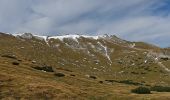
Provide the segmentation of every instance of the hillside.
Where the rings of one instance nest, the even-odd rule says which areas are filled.
[[[139,94],[131,93],[131,89],[141,86],[148,87],[158,86],[169,87],[170,85],[170,49],[166,48],[165,49],[149,44],[142,42],[132,42],[121,39],[113,35],[109,36],[107,35],[97,36],[75,35],[53,36],[43,36],[33,35],[29,33],[18,34],[14,34],[0,33],[0,99],[9,100],[13,100],[28,99],[35,100],[39,99],[44,100],[110,100],[123,100],[128,99],[141,100],[145,99],[160,100],[170,100],[170,93],[166,92],[156,92],[154,91],[150,94]]]

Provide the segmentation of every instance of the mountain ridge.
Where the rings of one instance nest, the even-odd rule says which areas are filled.
[[[75,40],[78,38],[82,38],[80,37],[95,39],[96,40],[100,38],[113,38],[118,40],[127,41],[127,40],[122,39],[118,37],[115,35],[110,35],[106,34],[100,35],[88,35],[76,34],[72,34],[58,35],[49,35],[51,36],[45,35],[37,35],[33,33],[6,33],[0,32],[1,34],[5,34],[15,36],[15,37],[19,36],[24,38],[24,37],[28,39],[34,37],[38,39],[48,41],[50,39],[58,39],[63,40],[65,38],[71,38]],[[157,47],[159,47],[153,44],[141,41],[135,41],[138,42],[142,42],[149,45]],[[130,42],[129,40],[128,42]],[[160,46],[159,48],[161,48]]]

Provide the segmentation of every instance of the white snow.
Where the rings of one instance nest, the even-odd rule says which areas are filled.
[[[68,35],[64,35],[52,36],[44,36],[38,35],[34,35],[30,33],[15,33],[13,34],[9,33],[5,33],[7,34],[15,36],[21,36],[26,34],[30,34],[35,37],[38,37],[45,40],[50,39],[60,39],[62,42],[64,38],[71,38],[75,40],[78,38],[82,37],[87,38],[95,39],[96,40],[100,38],[104,38],[107,36],[105,35],[92,36],[88,35],[71,35],[73,34]]]
[[[92,39],[97,40],[101,38],[105,38],[107,36],[105,35],[92,36],[88,35],[70,35],[72,34],[68,35],[64,35],[52,36],[48,36],[34,35],[30,33],[16,33],[14,34],[10,34],[14,36],[16,36],[14,37],[20,36],[24,38],[24,37],[28,38],[32,38],[32,36],[35,38],[42,40],[44,40],[48,45],[48,41],[51,39],[58,39],[62,41],[63,41],[63,39],[67,38],[72,39],[79,43],[77,39],[82,37]],[[11,33],[7,33],[9,34]]]
[[[130,44],[130,48],[133,48],[137,45],[134,43],[132,44]]]
[[[147,55],[148,57],[152,57],[155,61],[155,63],[156,63],[165,70],[165,71],[170,72],[170,69],[166,67],[163,63],[159,61],[160,56],[162,56],[162,54],[158,54],[153,52],[149,52]],[[163,56],[164,56],[164,55],[163,54]]]
[[[134,64],[136,63],[132,63],[132,66],[136,65]]]
[[[104,48],[105,52],[105,55],[111,63],[112,63],[112,62],[108,53],[107,47],[102,44],[103,43],[98,42],[99,45]]]
[[[21,49],[24,49],[26,47],[21,47]]]
[[[62,41],[63,41],[64,38],[69,38],[73,39],[77,41],[77,38],[81,37],[78,35],[64,35],[62,36],[52,36],[47,39],[58,39]]]
[[[34,35],[35,38],[45,40],[45,41],[48,40],[48,36],[44,36]]]
[[[157,56],[155,59],[156,63],[159,59]]]
[[[48,71],[40,70],[43,72],[47,72]]]
[[[93,69],[95,70],[98,69],[94,67]]]
[[[124,72],[124,71],[120,71],[119,74],[125,73]]]
[[[25,33],[17,33],[13,34],[10,35],[12,35],[16,37],[16,36],[20,36],[24,34]]]
[[[34,35],[35,38],[40,40],[44,40],[48,46],[50,46],[48,42],[48,36],[44,36]]]
[[[94,39],[96,40],[100,38],[101,38],[105,37],[101,35],[102,36],[93,36],[81,35],[81,37]]]
[[[70,38],[76,40],[74,41],[79,41],[77,39],[81,37],[95,39],[96,40],[100,38],[104,38],[106,36],[102,35],[98,36],[94,36],[82,35],[64,35],[60,36],[52,36],[47,39],[58,39],[62,41],[63,41],[64,38]]]
[[[54,44],[54,47],[59,48],[60,44],[56,44],[55,46]]]
[[[91,47],[91,48],[95,49],[95,46],[91,43],[90,42],[88,43]]]
[[[158,65],[163,68],[165,69],[163,70],[167,70],[165,71],[170,72],[170,68],[169,70],[164,64],[161,63],[163,62],[158,62]]]
[[[46,40],[44,41],[48,40],[48,36],[43,36],[37,35],[33,35],[30,33],[17,33],[13,34],[10,34],[16,37],[19,36],[31,35],[35,38],[41,40]]]

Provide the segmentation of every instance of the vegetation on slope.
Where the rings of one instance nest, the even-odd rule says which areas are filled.
[[[72,39],[64,39],[62,42],[58,39],[49,39],[48,44],[44,41],[35,38],[27,39],[20,37],[16,37],[9,35],[4,34],[0,34],[0,87],[0,99],[31,99],[35,100],[40,99],[64,99],[68,100],[72,99],[77,100],[91,99],[92,100],[97,99],[106,100],[118,99],[122,100],[127,99],[144,99],[148,98],[147,94],[145,95],[134,94],[130,91],[138,86],[146,86],[150,87],[158,85],[165,86],[170,86],[169,73],[162,67],[158,65],[155,59],[159,53],[162,53],[161,48],[154,47],[150,47],[142,48],[146,45],[141,43],[139,47],[137,42],[135,47],[129,45],[134,44],[127,41],[123,41],[117,38],[111,37],[113,38],[102,39],[96,40],[82,37],[78,39],[78,42]],[[169,93],[156,93],[152,92],[149,96],[152,99],[165,99],[169,100]],[[169,65],[169,60],[157,60],[161,61],[165,66]],[[106,53],[110,56],[111,62],[107,57]]]

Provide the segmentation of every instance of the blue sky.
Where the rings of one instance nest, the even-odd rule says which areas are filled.
[[[29,32],[41,35],[49,35],[66,34],[70,33],[71,34],[76,34],[74,33],[83,34],[93,35],[106,34],[113,34],[118,36],[124,39],[134,41],[144,41],[158,45],[164,47],[170,46],[170,0],[0,0],[0,31],[12,33]]]

